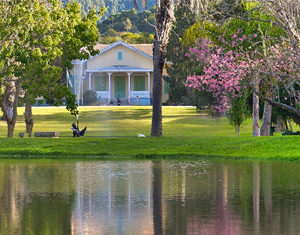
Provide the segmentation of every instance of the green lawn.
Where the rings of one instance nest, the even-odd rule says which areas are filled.
[[[80,107],[80,129],[87,125],[86,137],[78,138],[72,138],[71,124],[76,121],[76,117],[71,116],[64,108],[33,108],[33,112],[35,123],[33,131],[60,131],[60,138],[19,138],[17,133],[25,131],[25,124],[23,118],[24,108],[19,108],[19,114],[13,139],[6,138],[7,131],[6,122],[0,121],[0,156],[5,157],[96,157],[165,158],[175,158],[214,157],[276,159],[298,160],[300,151],[300,140],[298,136],[281,136],[281,132],[272,137],[262,137],[256,138],[252,137],[252,119],[247,120],[241,129],[241,137],[237,137],[233,127],[229,125],[226,117],[216,120],[209,116],[197,113],[194,108],[178,107],[163,107],[163,138],[150,138],[152,107],[129,107],[122,106],[120,107]],[[144,134],[147,138],[137,138],[138,133]]]
[[[112,136],[125,137],[136,137],[138,132],[150,136],[152,116],[152,107],[131,106],[121,106],[119,107],[80,107],[80,112],[79,121],[80,129],[87,126],[86,136],[108,137]],[[234,128],[228,124],[227,118],[214,119],[210,116],[204,114],[200,114],[196,112],[195,108],[175,107],[163,107],[163,137],[220,137],[225,136],[232,137],[236,136]],[[71,124],[76,121],[76,117],[70,115],[64,107],[54,108],[56,107],[44,108],[37,107],[33,109],[33,118],[35,121],[33,132],[48,131],[60,131],[60,137],[72,137]],[[18,138],[18,132],[25,132],[25,124],[23,116],[24,108],[18,108],[19,113],[15,129],[14,136]],[[242,136],[251,136],[251,121],[250,119],[242,126],[241,133]],[[0,121],[0,137],[6,137],[7,133],[7,125],[5,121]]]

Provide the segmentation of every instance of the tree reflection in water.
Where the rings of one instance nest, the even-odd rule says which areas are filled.
[[[30,160],[24,161],[0,160],[0,234],[144,234],[245,234],[300,234],[300,180],[299,163],[265,161],[261,162],[228,160],[174,160],[116,161],[102,160],[84,161]]]

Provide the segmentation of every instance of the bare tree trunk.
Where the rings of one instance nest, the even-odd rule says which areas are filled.
[[[156,31],[154,39],[153,48],[154,77],[153,78],[153,111],[152,118],[151,137],[162,137],[162,74],[165,61],[166,57],[166,49],[169,37],[169,33],[173,19],[174,15],[174,5],[173,0],[157,0],[156,25]]]
[[[26,130],[27,134],[28,132],[28,137],[31,137],[32,133],[33,126],[34,124],[34,120],[32,118],[32,105],[27,101],[26,100],[25,107],[25,116]]]
[[[272,106],[269,102],[265,102],[264,106],[264,110],[262,124],[260,132],[261,137],[262,136],[270,136],[271,121],[272,113]],[[270,99],[272,96],[272,94],[270,94],[269,97]]]
[[[12,138],[13,138],[13,133],[15,125],[16,124],[12,122],[8,122],[7,120],[8,130],[7,137]]]
[[[257,94],[255,93],[257,92],[253,92],[253,135],[251,136],[258,137],[260,136],[259,121],[259,98]]]
[[[14,97],[16,90],[14,85],[15,84],[11,85],[8,91],[8,93],[5,99],[4,97],[5,102],[6,100],[6,104],[8,115],[11,119],[13,116],[13,109]],[[1,119],[4,121],[6,121],[6,120],[4,113]]]
[[[235,130],[238,135],[239,138],[240,134],[240,125],[239,124],[235,126]]]
[[[287,120],[289,124],[291,132],[293,133],[294,132],[293,129],[291,121],[289,117],[287,117]]]
[[[17,115],[18,99],[20,91],[20,86],[17,86],[16,92],[15,92],[13,105],[12,110],[13,113],[12,118],[9,114],[10,111],[6,105],[6,98],[8,95],[9,91],[11,88],[11,86],[15,86],[14,82],[12,82],[6,86],[4,93],[1,100],[0,105],[6,120],[8,128],[7,137],[13,137],[13,133],[15,125],[17,119]]]

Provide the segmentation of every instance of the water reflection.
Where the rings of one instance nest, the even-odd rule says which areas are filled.
[[[299,163],[263,161],[265,162],[208,160],[190,161],[58,161],[51,160],[19,161],[0,160],[0,234],[136,234],[236,234],[300,234],[300,180]]]
[[[153,234],[151,200],[152,162],[135,162],[131,161],[111,162],[80,162],[76,163],[77,180],[76,181],[76,196],[72,220],[74,234]]]

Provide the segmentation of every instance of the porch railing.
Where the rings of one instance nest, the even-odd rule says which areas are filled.
[[[97,97],[98,99],[101,95],[101,98],[109,98],[109,91],[96,91],[97,93]]]
[[[129,96],[131,98],[136,98],[138,96],[140,98],[150,98],[149,95],[149,91],[130,91]]]

